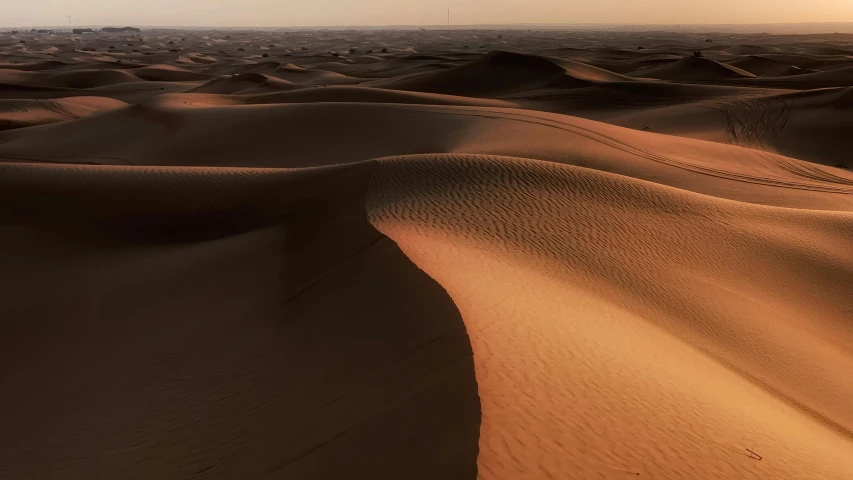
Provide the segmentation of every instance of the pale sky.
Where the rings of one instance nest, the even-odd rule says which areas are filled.
[[[169,0],[0,0],[0,26],[67,26],[67,15],[72,15],[73,25],[239,26],[254,27],[288,26],[387,25],[446,25],[446,9],[451,8],[452,23],[458,25],[536,23],[559,23],[568,24],[591,23],[658,24],[698,24],[833,22],[853,22],[853,0],[511,0]]]

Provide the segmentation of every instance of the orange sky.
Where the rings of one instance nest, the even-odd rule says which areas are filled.
[[[451,7],[453,24],[574,23],[626,23],[635,24],[742,23],[853,22],[853,0],[710,0],[703,2],[684,0],[447,0],[440,1],[418,0],[90,0],[0,0],[0,3],[13,3],[13,7],[3,9],[0,25],[11,26],[67,25],[67,15],[72,15],[74,25],[128,24],[132,25],[245,26],[382,25],[434,25],[446,23],[446,9]]]

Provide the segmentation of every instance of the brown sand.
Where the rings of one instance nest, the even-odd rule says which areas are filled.
[[[7,414],[0,443],[0,478],[564,479],[779,479],[849,480],[853,472],[853,179],[849,151],[853,98],[853,36],[713,34],[713,43],[697,34],[535,31],[154,31],[138,35],[0,34],[0,294],[1,410]]]

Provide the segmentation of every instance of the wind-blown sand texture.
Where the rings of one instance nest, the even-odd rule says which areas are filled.
[[[0,478],[395,479],[734,479],[849,480],[853,475],[853,185],[850,136],[853,131],[853,35],[681,34],[663,32],[453,31],[151,31],[136,35],[0,34],[0,392],[4,419],[0,444]]]

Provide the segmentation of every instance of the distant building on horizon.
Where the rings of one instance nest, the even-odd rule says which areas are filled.
[[[102,32],[111,33],[120,33],[137,32],[141,32],[140,28],[125,26],[127,27],[105,27],[101,29]]]
[[[76,28],[72,30],[73,35],[74,34],[79,34],[77,35],[84,34],[94,34],[96,33],[93,29],[89,28]]]

